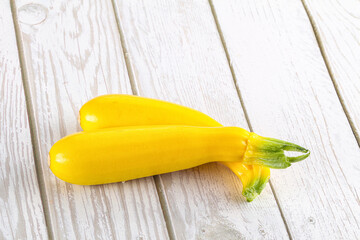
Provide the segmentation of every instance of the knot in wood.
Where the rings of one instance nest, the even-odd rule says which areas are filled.
[[[18,18],[20,22],[29,25],[34,25],[42,23],[47,17],[48,12],[47,8],[39,4],[31,3],[19,7],[18,12]]]

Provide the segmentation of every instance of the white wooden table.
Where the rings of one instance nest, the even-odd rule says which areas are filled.
[[[39,0],[0,0],[0,239],[271,239],[360,239],[360,1],[356,0],[195,0],[158,0],[150,1],[128,0],[59,1]],[[285,170],[273,170],[270,182],[259,198],[248,204],[241,195],[242,184],[229,170],[215,163],[183,171],[121,183],[98,186],[80,186],[68,184],[56,178],[48,168],[47,157],[50,147],[63,136],[81,130],[77,122],[78,109],[89,99],[107,93],[126,93],[166,100],[198,109],[226,125],[240,126],[260,134],[298,143],[311,149],[312,155],[308,159]]]

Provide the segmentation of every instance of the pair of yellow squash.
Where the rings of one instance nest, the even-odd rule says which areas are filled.
[[[285,168],[298,161],[305,159],[311,153],[306,149],[291,143],[275,139],[262,137],[237,127],[225,127],[210,117],[198,111],[172,103],[140,97],[127,95],[106,95],[92,99],[83,106],[80,111],[80,124],[84,131],[65,137],[54,144],[49,153],[50,168],[55,175],[66,182],[83,185],[92,185],[124,181],[185,169],[211,162],[221,162],[232,170],[241,179],[243,186],[243,194],[248,201],[252,201],[264,188],[270,176],[269,168]],[[283,151],[297,151],[305,154],[295,157],[287,157]]]

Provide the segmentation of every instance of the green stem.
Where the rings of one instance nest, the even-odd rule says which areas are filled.
[[[243,186],[243,189],[242,194],[246,199],[249,202],[253,201],[262,191],[265,187],[270,177],[270,175],[266,175],[268,176],[261,176],[253,178],[251,183],[246,186]]]
[[[250,133],[248,142],[248,146],[243,158],[243,163],[248,165],[257,164],[271,168],[282,169],[289,167],[292,163],[302,161],[310,155],[310,151],[296,144],[276,139],[270,138],[262,137],[254,133]],[[305,154],[294,157],[286,156],[285,151],[300,152]]]

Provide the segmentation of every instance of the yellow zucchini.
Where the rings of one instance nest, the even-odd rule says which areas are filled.
[[[116,127],[138,126],[147,125],[178,125],[201,126],[217,127],[222,125],[205,114],[190,108],[167,102],[154,99],[122,94],[114,94],[112,95],[105,95],[94,98],[83,105],[80,110],[79,118],[81,127],[85,131],[93,130]]]
[[[51,170],[59,178],[70,183],[85,185],[93,185],[123,181],[181,170],[216,161],[241,162],[249,165],[258,164],[276,168],[286,168],[292,163],[306,158],[309,154],[308,150],[296,145],[278,140],[262,137],[237,127],[206,127],[166,125],[162,126],[142,126],[102,129],[78,133],[65,137],[54,144],[49,153]],[[284,154],[284,150],[291,151],[299,151],[306,154],[296,157],[288,157]]]

